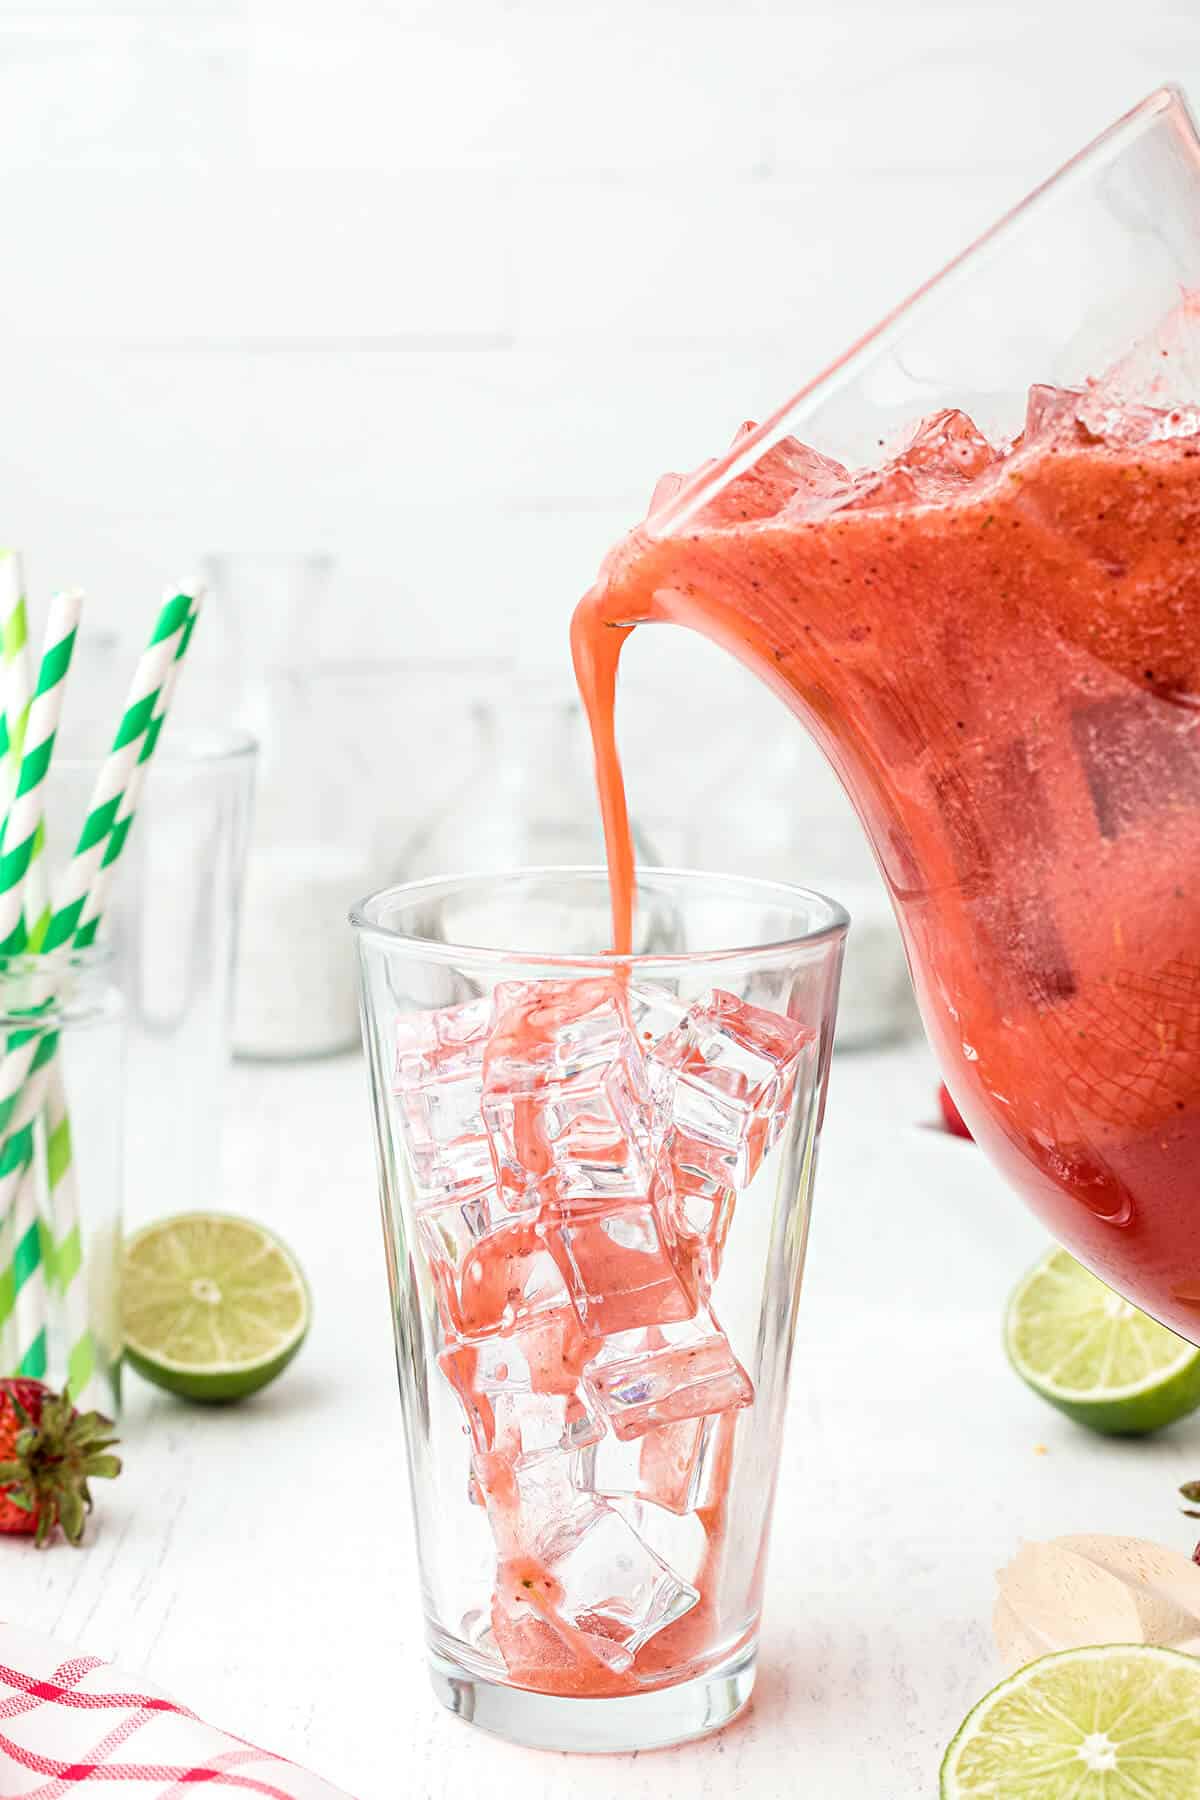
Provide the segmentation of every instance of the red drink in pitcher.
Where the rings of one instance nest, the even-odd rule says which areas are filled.
[[[765,428],[745,428],[725,457],[689,478],[661,482],[649,518],[616,549],[575,620],[576,661],[596,736],[621,935],[630,872],[610,719],[616,660],[627,629],[648,621],[688,624],[726,646],[779,692],[823,746],[854,799],[896,903],[927,1027],[966,1125],[1056,1234],[1102,1277],[1177,1330],[1200,1342],[1200,298],[1200,145],[1180,98],[1164,91],[1129,117]]]

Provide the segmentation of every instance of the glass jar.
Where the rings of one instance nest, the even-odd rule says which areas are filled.
[[[460,786],[415,832],[402,857],[405,880],[458,872],[489,873],[524,867],[590,866],[604,860],[603,836],[590,766],[590,748],[579,701],[531,677],[518,677],[479,695],[469,711],[474,750]],[[646,867],[659,861],[635,820],[632,828],[637,862]]]
[[[253,806],[256,747],[246,732],[181,730],[171,720],[148,772],[135,827],[128,839],[104,910],[103,939],[112,949],[114,978],[127,1000],[127,1082],[131,1124],[125,1153],[124,1185],[127,1215],[135,1227],[169,1210],[205,1208],[221,1203],[223,1090],[229,1066],[234,973],[245,857]],[[69,859],[101,765],[100,757],[57,757],[47,777],[47,852],[53,866]],[[171,1167],[170,1206],[164,1206],[163,1171]]]
[[[122,1156],[124,1132],[125,1011],[105,945],[85,950],[9,958],[0,967],[0,1028],[4,1036],[0,1084],[0,1369],[45,1380],[56,1390],[69,1385],[75,1404],[113,1413],[119,1405],[122,1340],[119,1303],[119,1274],[122,1238]]]

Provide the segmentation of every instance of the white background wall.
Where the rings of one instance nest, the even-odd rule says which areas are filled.
[[[93,594],[93,609],[136,636],[157,589],[206,549],[328,549],[339,561],[322,650],[415,656],[500,648],[564,666],[567,612],[607,544],[641,509],[659,471],[694,463],[791,388],[1089,136],[1165,77],[1200,87],[1200,6],[1189,0],[650,0],[407,0],[44,0],[0,3],[0,537],[27,547],[36,594],[78,580]],[[703,657],[691,662],[726,704],[741,703],[744,686]]]

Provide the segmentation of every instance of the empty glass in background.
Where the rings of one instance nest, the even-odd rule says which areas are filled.
[[[606,951],[612,933],[607,872],[575,869],[417,882],[376,894],[355,911],[393,1317],[433,1683],[442,1702],[461,1716],[519,1742],[560,1749],[617,1750],[668,1744],[718,1728],[741,1709],[753,1688],[768,1529],[780,1451],[792,1344],[846,921],[842,908],[814,893],[777,884],[656,870],[640,870],[633,957],[617,963]],[[462,1282],[494,1238],[479,1224],[480,1196],[440,1206],[420,1187],[397,1076],[398,1029],[416,1016],[490,994],[502,982],[609,976],[620,967],[640,991],[657,988],[663,1030],[711,989],[720,989],[799,1026],[807,1044],[765,1152],[725,1220],[729,1236],[711,1289],[713,1313],[754,1388],[753,1403],[715,1416],[733,1427],[732,1448],[711,1454],[717,1469],[729,1455],[724,1549],[706,1561],[706,1530],[690,1496],[678,1512],[609,1482],[586,1450],[550,1449],[549,1456],[588,1458],[569,1477],[581,1493],[609,1494],[602,1511],[627,1546],[587,1575],[615,1596],[649,1581],[656,1555],[668,1568],[653,1579],[704,1587],[701,1642],[661,1652],[643,1690],[582,1699],[513,1682],[491,1626],[498,1551],[472,1475],[463,1414],[438,1358],[450,1344],[430,1260],[458,1257]],[[441,1141],[465,1129],[462,1069],[454,1063],[442,1088],[424,1092]],[[654,1645],[653,1623],[628,1617],[631,1596],[612,1603]],[[509,1331],[499,1350],[520,1362],[519,1332]],[[597,1447],[621,1457],[623,1441],[609,1429]],[[649,1278],[631,1255],[630,1298]],[[641,1557],[642,1572],[625,1567],[621,1557]]]
[[[126,1002],[127,1056],[125,1155],[126,1216],[134,1225],[165,1213],[220,1205],[222,1092],[228,1066],[241,885],[253,800],[255,749],[251,736],[238,730],[187,730],[169,724],[159,744],[106,908],[102,939],[111,949],[113,977]],[[51,871],[64,865],[74,845],[102,758],[61,755],[55,757],[46,786],[47,847]],[[110,732],[120,708],[104,715]]]
[[[321,551],[213,553],[202,558],[201,573],[210,601],[225,705],[239,726],[252,732],[259,749],[255,822],[247,859],[233,1036],[235,1054],[253,1060],[291,1060],[343,1052],[358,1038],[352,968],[336,928],[351,897],[371,880],[363,807],[353,799],[363,776],[344,755],[348,739],[326,704],[329,691],[314,649],[328,608],[335,559]]]
[[[493,873],[523,868],[578,866],[604,860],[604,842],[592,771],[590,741],[578,696],[545,675],[514,672],[482,679],[472,699],[465,727],[471,755],[456,791],[439,799],[404,847],[401,872],[406,880],[455,873]],[[650,867],[661,861],[635,818],[631,825],[637,861]]]
[[[119,1306],[119,1277],[122,1237],[125,1094],[125,1004],[115,982],[110,949],[100,943],[84,950],[6,959],[0,974],[0,1033],[19,1033],[30,1054],[52,1036],[58,1044],[44,1111],[35,1128],[33,1163],[25,1184],[8,1182],[0,1228],[0,1373],[39,1375],[58,1391],[70,1383],[76,1404],[114,1414],[119,1407],[122,1340]],[[57,1148],[50,1157],[46,1121],[49,1114]],[[68,1123],[69,1153],[63,1158],[62,1118]],[[48,988],[55,990],[51,1005],[44,1004]]]

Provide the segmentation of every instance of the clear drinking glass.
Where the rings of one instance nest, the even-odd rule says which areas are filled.
[[[102,939],[111,947],[114,977],[128,1004],[129,1124],[125,1165],[127,1212],[134,1223],[177,1210],[211,1207],[221,1192],[221,1119],[223,1088],[229,1066],[233,987],[243,875],[254,793],[255,743],[243,731],[169,731],[156,752],[105,911]],[[57,757],[49,773],[46,808],[47,846],[51,869],[62,865],[72,850],[100,764],[99,759]]]
[[[88,950],[9,958],[0,963],[0,1027],[5,1047],[0,1079],[5,1120],[0,1198],[0,1369],[32,1375],[61,1390],[69,1381],[77,1403],[113,1414],[119,1405],[121,1338],[118,1283],[121,1240],[125,1081],[125,1010],[107,948],[96,946]]]
[[[643,869],[631,959],[612,958],[607,873],[576,868],[416,882],[374,895],[351,914],[358,945],[389,1274],[433,1683],[448,1708],[509,1739],[549,1748],[602,1751],[667,1745],[720,1727],[746,1703],[753,1685],[767,1541],[847,915],[830,899],[780,884]]]

